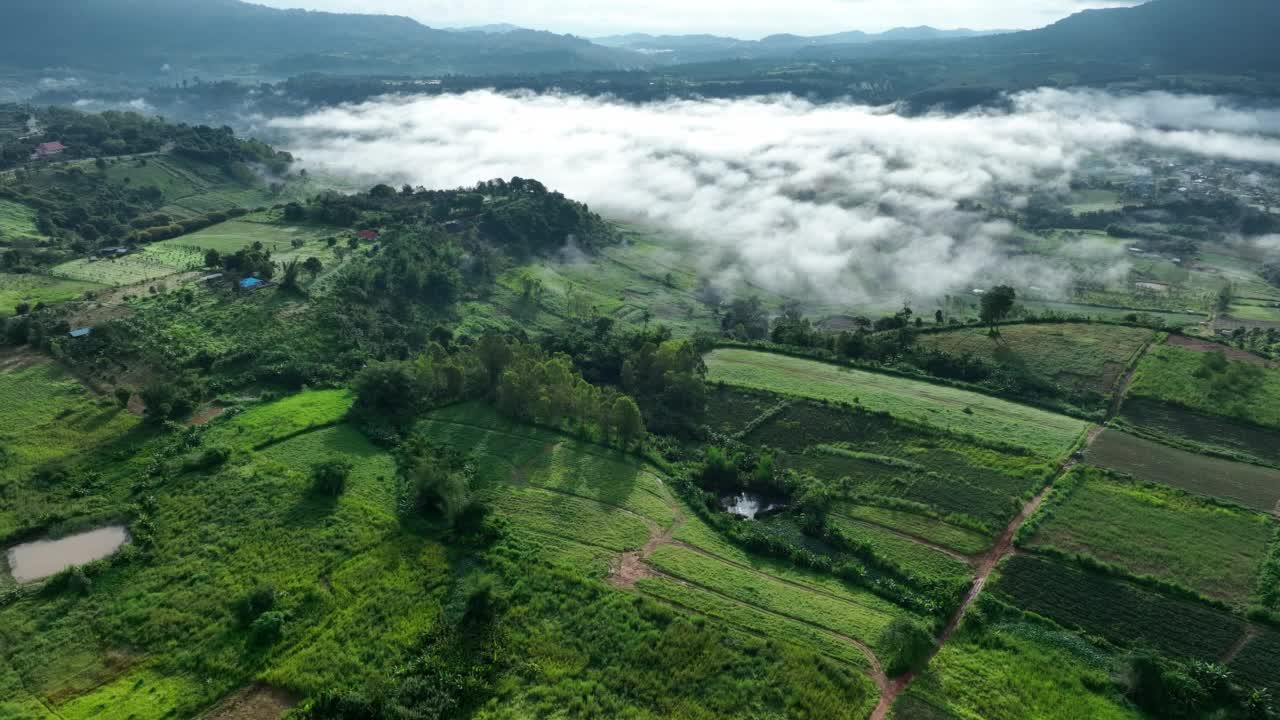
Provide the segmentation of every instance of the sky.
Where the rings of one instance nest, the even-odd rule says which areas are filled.
[[[431,27],[453,27],[505,23],[590,37],[633,32],[661,34],[711,33],[753,39],[776,33],[823,34],[850,30],[881,31],[895,27],[929,25],[940,28],[1017,29],[1041,27],[1083,9],[1137,5],[1140,0],[252,0],[269,6],[347,12],[374,12],[409,16]]]

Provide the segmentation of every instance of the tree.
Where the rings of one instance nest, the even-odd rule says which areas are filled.
[[[132,397],[133,393],[131,389],[121,386],[114,389],[114,395],[118,404],[123,408],[127,406]]]
[[[616,429],[620,445],[625,449],[631,447],[634,442],[641,437],[644,431],[644,423],[639,407],[629,396],[619,396],[615,401],[612,408],[613,424]]]
[[[210,249],[205,253],[204,262],[205,266],[211,268],[222,267],[223,263],[221,255],[216,249]]]
[[[301,288],[298,283],[300,274],[303,268],[302,263],[296,259],[292,259],[281,264],[282,274],[281,286],[285,289],[297,291]]]
[[[1009,315],[1013,308],[1016,297],[1016,291],[1011,287],[1002,285],[994,287],[982,296],[980,306],[980,318],[990,329],[992,335],[999,335],[999,323]]]
[[[347,480],[353,468],[352,463],[342,458],[336,458],[313,464],[311,472],[314,492],[329,497],[338,497],[345,491]]]
[[[928,629],[905,617],[898,617],[889,624],[881,634],[878,647],[884,653],[886,674],[893,677],[909,672],[919,670],[929,658],[936,646],[936,641]]]
[[[318,258],[313,256],[307,258],[303,264],[303,268],[308,274],[311,279],[314,279],[323,269],[322,261]]]
[[[425,453],[418,456],[411,471],[410,478],[411,484],[415,491],[415,502],[420,512],[428,514],[437,514],[450,524],[463,512],[470,500],[470,490],[468,478],[464,472],[452,469],[446,460],[429,453]]]

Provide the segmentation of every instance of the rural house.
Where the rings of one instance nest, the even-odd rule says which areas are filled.
[[[53,156],[62,153],[67,147],[59,141],[54,141],[37,145],[30,158],[36,160]]]

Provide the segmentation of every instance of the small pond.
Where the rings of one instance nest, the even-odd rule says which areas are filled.
[[[52,540],[40,540],[19,545],[10,549],[7,558],[11,575],[19,582],[29,582],[49,577],[69,567],[82,565],[109,556],[131,540],[125,526],[109,526]]]
[[[742,492],[735,494],[720,497],[720,506],[730,514],[747,519],[754,519],[760,515],[785,508],[786,504],[784,498],[770,497],[756,493]]]

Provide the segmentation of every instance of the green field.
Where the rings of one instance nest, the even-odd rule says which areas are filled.
[[[971,586],[974,573],[972,568],[968,563],[915,541],[893,533],[881,527],[837,515],[829,520],[829,525],[844,537],[868,549],[878,558],[896,568],[911,582],[958,598]]]
[[[1230,385],[1222,384],[1222,374],[1214,374],[1204,377],[1201,368],[1206,354],[1186,348],[1161,345],[1152,348],[1139,365],[1129,392],[1130,397],[1162,402],[1205,414],[1221,416],[1272,429],[1280,429],[1280,371],[1233,363],[1232,371],[1238,368],[1253,368],[1251,374]]]
[[[55,277],[116,287],[155,282],[181,273],[199,270],[204,264],[203,254],[181,246],[156,244],[121,258],[105,259],[81,259],[70,261],[54,267],[49,271]]]
[[[1265,512],[1280,512],[1280,470],[1210,457],[1163,445],[1112,429],[1103,433],[1087,450],[1086,459],[1092,464],[1132,475],[1140,481],[1168,485],[1193,493],[1221,498]]]
[[[653,555],[653,563],[660,571],[698,587],[775,614],[848,636],[874,646],[880,634],[893,618],[906,612],[870,594],[850,589],[840,593],[819,593],[787,584],[777,579],[728,564],[684,548],[664,546]]]
[[[301,226],[271,223],[253,219],[240,218],[232,220],[177,238],[156,243],[152,247],[172,246],[205,250],[215,250],[224,255],[228,255],[259,242],[276,257],[289,256],[296,252],[292,242],[299,239],[308,245],[315,256],[327,256],[325,249],[325,239],[339,234],[339,229],[320,226]]]
[[[952,718],[995,720],[1023,720],[1030,717],[1042,720],[1137,720],[1143,716],[1109,687],[1108,676],[1112,669],[1110,658],[1076,636],[1025,624],[1008,624],[971,632],[963,629],[935,658],[895,706],[894,720],[946,720]]]
[[[1149,329],[1099,324],[1016,324],[1003,327],[998,338],[991,338],[984,329],[976,328],[921,334],[916,341],[919,346],[941,350],[958,355],[971,354],[1014,369],[1024,369],[1061,385],[1106,394],[1112,390],[1129,361],[1155,334]]]
[[[971,530],[955,526],[938,519],[908,512],[866,505],[847,504],[840,508],[840,513],[850,518],[892,529],[917,537],[966,555],[976,555],[990,549],[991,543],[988,538]]]
[[[35,224],[36,214],[34,210],[24,205],[5,199],[0,199],[0,243],[7,244],[17,238],[40,238],[41,234]]]
[[[60,366],[50,362],[38,362],[32,365],[0,372],[0,446],[3,452],[0,468],[0,492],[6,499],[0,506],[0,539],[19,529],[54,522],[64,518],[90,514],[102,506],[93,496],[82,494],[84,478],[49,489],[30,475],[35,469],[62,461],[123,436],[137,425],[138,419],[109,399],[96,397]]]
[[[105,287],[96,283],[56,278],[40,275],[0,273],[0,318],[11,316],[15,313],[15,307],[20,303],[26,303],[34,307],[38,303],[53,304],[81,298],[86,292],[95,292]]]
[[[279,401],[254,407],[235,417],[234,421],[218,426],[209,433],[210,441],[232,443],[258,448],[262,448],[306,431],[326,427],[340,422],[349,410],[353,401],[353,395],[348,390],[319,390],[299,393]]]
[[[1082,421],[963,390],[768,353],[737,349],[719,349],[706,356],[711,381],[816,399],[854,403],[870,410],[889,412],[895,416],[950,432],[1030,449],[1049,459],[1062,456],[1079,440],[1088,425]]]
[[[1150,575],[1241,607],[1247,606],[1255,589],[1257,577],[1275,528],[1269,517],[1252,512],[1214,505],[1176,491],[1114,480],[1092,468],[1081,468],[1057,490],[1046,519],[1029,539],[1030,548],[1047,547],[1068,553],[1082,553],[1119,566],[1136,575]]]
[[[993,591],[997,596],[1018,607],[1051,620],[1065,628],[1102,638],[1121,647],[1149,647],[1176,657],[1217,661],[1245,631],[1243,622],[1227,613],[1193,602],[1168,597],[1123,581],[1083,571],[1063,563],[1027,556],[1013,556],[1003,565]]]

